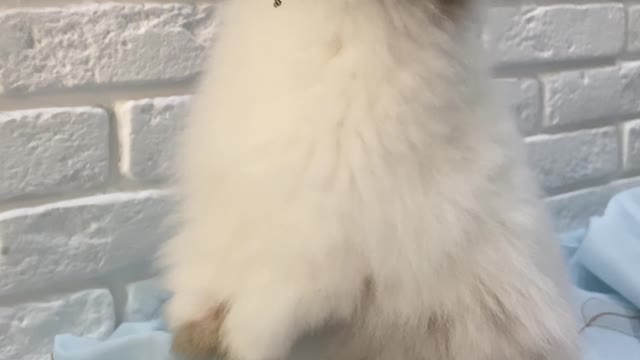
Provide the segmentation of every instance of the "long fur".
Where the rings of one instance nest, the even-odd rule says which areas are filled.
[[[326,328],[328,340],[305,355],[327,360],[576,360],[575,331],[567,299],[567,287],[558,247],[554,242],[523,155],[521,141],[511,121],[494,99],[475,23],[479,12],[472,0],[284,0],[276,10],[271,0],[231,0],[222,7],[219,34],[185,138],[181,172],[182,230],[163,250],[168,286],[175,294],[167,313],[176,336],[174,350],[195,358],[216,354],[235,360],[284,360],[301,341]]]

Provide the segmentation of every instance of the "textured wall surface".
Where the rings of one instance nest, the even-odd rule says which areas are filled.
[[[172,200],[166,190],[172,149],[189,107],[189,100],[208,46],[216,32],[216,1],[201,1],[1,0],[0,5],[0,237],[4,244],[0,258],[0,360],[47,359],[53,334],[67,332],[99,337],[109,333],[117,321],[136,318],[137,294],[149,274],[146,264],[156,246],[172,232],[162,221],[171,210]],[[484,40],[495,61],[496,84],[502,89],[529,147],[530,160],[543,187],[559,231],[583,226],[589,217],[601,211],[612,194],[640,183],[640,6],[640,1],[530,1],[526,3],[498,0],[492,9]]]

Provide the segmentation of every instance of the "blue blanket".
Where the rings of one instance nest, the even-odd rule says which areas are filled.
[[[571,275],[574,282],[580,323],[584,328],[582,332],[583,360],[635,360],[640,359],[640,287],[640,188],[621,193],[611,200],[603,216],[592,219],[588,229],[563,236],[563,242]],[[136,289],[137,295],[129,305],[134,313],[107,340],[96,340],[61,334],[54,339],[54,360],[174,360],[169,353],[171,337],[159,315],[162,305],[169,295],[150,284],[145,284]]]

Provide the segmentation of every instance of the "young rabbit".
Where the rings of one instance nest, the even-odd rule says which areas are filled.
[[[476,22],[481,11],[474,0],[285,0],[277,7],[269,0],[231,0],[221,6],[218,37],[184,140],[181,175],[181,232],[163,248],[163,262],[167,267],[167,286],[176,294],[168,306],[167,318],[175,335],[173,351],[188,358],[217,357],[232,360],[280,360],[301,357],[331,360],[576,360],[576,335],[560,253],[549,229],[512,120],[495,104]],[[315,346],[291,352],[307,339]]]

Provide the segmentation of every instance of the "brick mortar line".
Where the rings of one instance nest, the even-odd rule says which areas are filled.
[[[169,84],[141,87],[123,87],[119,88],[115,87],[91,90],[79,89],[62,90],[58,92],[45,93],[17,94],[9,96],[0,96],[0,112],[27,110],[42,108],[78,107],[91,106],[111,108],[115,102],[122,101],[132,101],[153,98],[172,97],[179,96],[192,95],[196,89],[195,81],[186,81],[178,84]]]
[[[543,200],[547,201],[561,198],[565,196],[570,196],[578,193],[592,191],[609,187],[613,187],[623,185],[628,182],[640,181],[640,173],[636,173],[632,175],[628,175],[612,179],[606,182],[592,183],[587,186],[583,186],[578,188],[573,188],[563,192],[562,193],[552,194],[542,196]]]
[[[89,3],[131,3],[135,4],[154,3],[166,4],[173,3],[202,4],[211,4],[219,2],[221,0],[92,0],[88,2],[85,0],[2,0],[3,4],[0,4],[0,10],[28,8],[39,8],[55,7],[73,5],[83,5]]]
[[[61,202],[76,200],[98,196],[105,196],[113,194],[130,193],[153,191],[160,191],[171,192],[172,187],[168,185],[145,184],[134,182],[127,183],[123,181],[118,183],[108,184],[106,186],[87,191],[67,192],[51,195],[40,195],[28,196],[0,202],[0,214],[18,209],[33,208]]]

